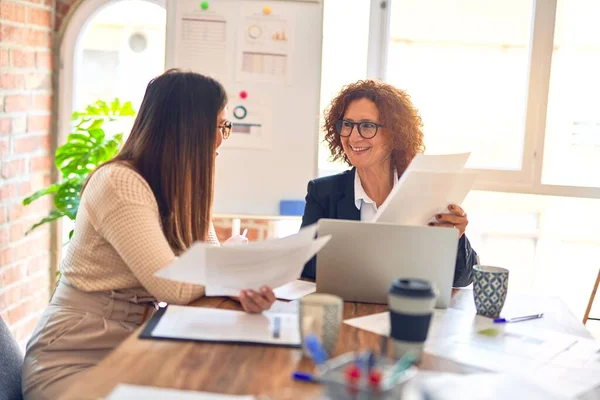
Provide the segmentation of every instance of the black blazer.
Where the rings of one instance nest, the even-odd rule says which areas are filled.
[[[342,173],[313,180],[309,182],[307,191],[306,202],[302,223],[302,227],[316,223],[320,218],[355,220],[359,221],[361,216],[360,210],[356,207],[354,190],[355,168]],[[463,235],[459,241],[454,280],[454,287],[463,287],[469,285],[473,279],[473,267],[476,263],[476,253],[472,248],[468,239]],[[316,279],[316,256],[306,264],[302,273],[302,277]]]

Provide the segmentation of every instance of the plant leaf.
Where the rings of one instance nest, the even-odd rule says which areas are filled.
[[[54,205],[62,214],[68,216],[72,221],[76,217],[80,201],[80,194],[84,179],[80,177],[76,177],[67,181],[63,182],[54,197]]]
[[[26,206],[30,204],[34,201],[41,197],[49,194],[53,194],[57,192],[59,188],[59,184],[54,184],[46,188],[37,191],[28,197],[24,199],[22,203]]]
[[[61,212],[57,210],[52,210],[49,215],[30,227],[25,233],[25,235],[27,235],[40,226],[58,219],[64,216],[65,215]]]

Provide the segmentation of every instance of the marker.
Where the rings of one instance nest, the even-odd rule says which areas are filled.
[[[274,319],[273,324],[274,322],[273,333],[273,338],[278,339],[280,338],[280,333],[281,317],[276,316]]]
[[[542,318],[544,314],[545,313],[541,313],[539,314],[529,315],[525,316],[509,318],[497,318],[492,321],[495,323],[502,323],[519,322],[529,320]]]
[[[292,374],[292,378],[295,380],[307,382],[319,382],[319,379],[313,375],[309,373],[298,371],[294,371]]]
[[[244,237],[246,237],[248,231],[247,227],[243,232],[241,236]]]
[[[305,343],[306,347],[310,354],[315,364],[319,365],[323,365],[328,358],[327,352],[323,349],[319,340],[316,335],[307,335],[305,339]]]

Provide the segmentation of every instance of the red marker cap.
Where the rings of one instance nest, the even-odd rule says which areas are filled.
[[[245,99],[248,97],[248,93],[244,90],[242,90],[239,94],[240,98]]]

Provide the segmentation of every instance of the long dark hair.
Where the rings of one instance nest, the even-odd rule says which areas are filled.
[[[164,233],[171,247],[176,251],[184,250],[196,241],[204,241],[207,237],[211,219],[213,196],[216,142],[218,131],[218,116],[227,103],[226,93],[222,85],[213,79],[196,73],[169,70],[148,83],[143,100],[130,134],[118,155],[107,163],[121,162],[135,169],[149,184],[157,201]]]

